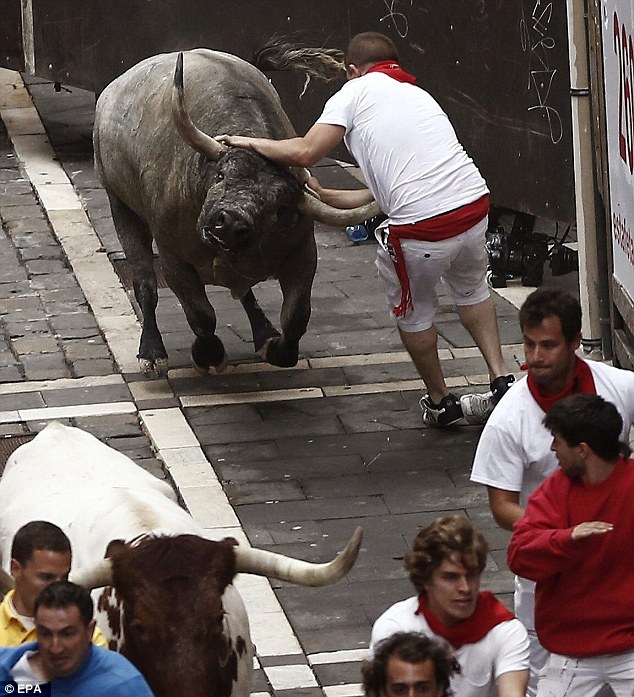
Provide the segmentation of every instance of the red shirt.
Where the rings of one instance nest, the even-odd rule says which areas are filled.
[[[597,484],[575,483],[558,470],[542,483],[529,498],[524,517],[516,522],[508,551],[508,565],[514,573],[536,581],[535,627],[540,641],[549,651],[565,655],[582,657],[618,653],[634,649],[634,556],[632,549],[634,526],[634,460],[619,460],[609,478]],[[572,528],[585,521],[603,521],[614,524],[613,531],[576,541],[572,541]]]

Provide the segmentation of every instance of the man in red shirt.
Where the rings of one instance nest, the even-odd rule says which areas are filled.
[[[528,499],[525,515],[515,525],[508,551],[508,566],[517,574],[536,581],[535,625],[539,640],[551,654],[540,676],[537,697],[587,697],[608,684],[617,697],[631,697],[634,682],[634,556],[630,553],[634,523],[634,461],[626,459],[630,453],[629,447],[619,442],[623,421],[615,406],[597,395],[579,394],[562,399],[551,408],[543,422],[553,435],[552,447],[561,468],[543,482]]]

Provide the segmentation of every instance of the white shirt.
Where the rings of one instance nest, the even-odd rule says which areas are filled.
[[[13,681],[17,684],[45,684],[49,681],[41,679],[34,671],[29,659],[37,654],[37,651],[26,651],[15,664],[10,671]]]
[[[461,668],[461,673],[453,676],[450,685],[455,697],[490,697],[497,694],[495,680],[504,673],[528,669],[529,643],[526,630],[519,620],[513,619],[501,623],[492,628],[480,641],[472,644],[466,644],[453,652]],[[370,647],[371,653],[378,642],[398,632],[418,632],[436,640],[447,643],[443,639],[432,632],[423,615],[415,615],[419,602],[416,595],[393,605],[378,618],[373,626]]]
[[[415,85],[400,82],[382,73],[372,73],[350,80],[328,100],[317,123],[343,126],[346,130],[344,141],[360,168],[370,189],[380,206],[394,224],[412,223],[444,213],[476,200],[488,192],[485,182],[474,163],[463,149],[447,116],[431,95]]]
[[[485,425],[476,450],[471,476],[472,481],[503,490],[519,492],[521,505],[525,506],[529,495],[559,466],[555,454],[550,450],[552,435],[543,424],[545,414],[530,393],[526,376],[511,387],[498,404]],[[627,440],[630,429],[634,422],[634,372],[620,369],[595,361],[586,361],[593,375],[597,394],[616,406],[624,422],[621,440]],[[517,578],[516,582],[515,609],[517,616],[529,629],[534,629],[534,582]]]

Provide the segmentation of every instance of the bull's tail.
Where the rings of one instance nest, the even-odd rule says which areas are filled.
[[[265,72],[274,70],[281,71],[304,71],[308,80],[315,78],[327,81],[345,78],[345,66],[343,58],[343,51],[338,49],[316,48],[307,47],[284,37],[273,37],[257,50],[254,54],[251,61],[254,66]]]

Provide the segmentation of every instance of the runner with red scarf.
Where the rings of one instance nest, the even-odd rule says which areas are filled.
[[[384,639],[398,632],[417,632],[447,644],[452,648],[461,670],[451,678],[451,688],[455,697],[489,697],[492,693],[502,697],[524,697],[528,678],[528,662],[529,644],[525,627],[488,591],[479,591],[481,574],[486,564],[489,545],[468,519],[459,515],[439,519],[419,532],[414,541],[411,552],[405,556],[405,565],[417,594],[393,605],[378,618],[373,626],[370,647],[371,652]]]
[[[346,191],[325,189],[312,177],[308,185],[329,205],[350,209],[375,199],[388,219],[379,240],[376,263],[403,343],[428,391],[419,401],[426,425],[445,427],[465,419],[470,423],[483,423],[514,379],[507,372],[501,352],[495,309],[486,282],[487,257],[484,243],[488,221],[489,199],[486,183],[458,140],[449,119],[431,95],[415,85],[416,79],[401,68],[395,44],[387,36],[372,31],[353,36],[344,55],[348,82],[328,100],[320,117],[305,136],[280,141],[225,135],[218,138],[229,145],[251,149],[280,164],[303,167],[314,165],[343,140],[362,171],[369,189]],[[489,371],[492,392],[482,395],[463,395],[461,399],[448,391],[438,357],[437,332],[434,323],[437,301],[436,285],[444,278],[462,322],[481,351]]]
[[[538,697],[591,697],[608,685],[617,697],[631,697],[634,680],[634,557],[630,552],[634,522],[634,461],[629,459],[629,445],[620,442],[622,420],[615,406],[595,394],[574,394],[558,401],[545,416],[544,423],[552,434],[552,447],[561,466],[529,496],[524,516],[515,524],[508,551],[509,568],[536,582],[535,626],[541,643],[552,653],[540,675],[537,690]]]
[[[594,361],[586,361],[575,355],[581,340],[581,310],[578,300],[568,292],[555,288],[541,288],[530,294],[520,309],[519,318],[523,334],[527,376],[518,381],[502,399],[483,430],[476,450],[471,479],[488,487],[491,511],[499,525],[509,531],[523,515],[528,497],[545,478],[557,469],[557,459],[551,448],[552,437],[543,423],[544,416],[564,397],[574,394],[597,394],[615,405],[623,420],[622,440],[627,440],[630,428],[634,423],[634,373]],[[531,674],[527,696],[534,697],[536,693],[537,677],[548,656],[535,635],[534,614],[534,582],[516,577],[515,611],[527,628],[531,639]]]

